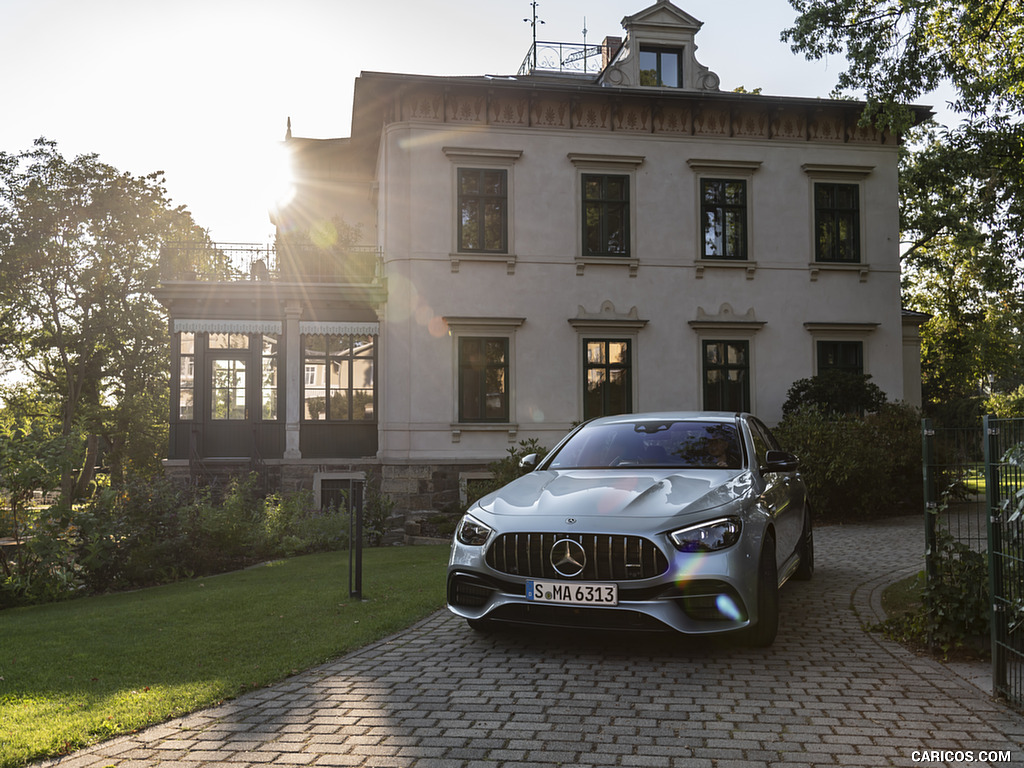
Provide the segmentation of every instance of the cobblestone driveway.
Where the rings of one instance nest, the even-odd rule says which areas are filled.
[[[406,632],[222,706],[99,745],[46,765],[78,768],[108,766],[174,767],[287,765],[440,768],[525,768],[529,766],[628,766],[744,768],[775,766],[868,766],[957,765],[955,753],[979,766],[983,751],[1009,752],[1009,761],[990,764],[1024,767],[1024,720],[930,659],[920,658],[862,628],[880,617],[879,595],[886,584],[921,569],[922,525],[916,518],[880,524],[823,528],[816,531],[817,572],[812,582],[788,584],[782,593],[782,626],[774,648],[757,651],[724,643],[655,636],[583,636],[544,632],[479,635],[445,612],[437,613]],[[951,751],[951,755],[918,755],[919,751]]]

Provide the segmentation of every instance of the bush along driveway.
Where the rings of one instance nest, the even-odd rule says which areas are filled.
[[[823,527],[816,532],[817,570],[813,581],[789,584],[781,593],[782,623],[774,648],[752,649],[719,640],[689,640],[673,637],[519,631],[482,635],[441,611],[405,631],[274,686],[249,693],[229,703],[76,753],[51,767],[281,765],[485,768],[646,766],[760,768],[771,766],[883,766],[983,764],[1024,765],[1024,719],[930,658],[917,656],[864,627],[876,623],[882,587],[923,568],[923,523],[917,516],[876,523]]]

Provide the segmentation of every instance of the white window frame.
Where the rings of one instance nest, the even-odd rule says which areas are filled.
[[[577,274],[582,276],[588,266],[625,266],[630,277],[636,277],[639,264],[637,237],[637,212],[639,205],[636,177],[637,171],[645,161],[645,156],[578,153],[570,153],[566,156],[576,169],[574,191],[575,198],[576,248],[576,260]],[[583,176],[588,174],[599,174],[627,176],[629,186],[629,256],[586,256],[583,238]]]
[[[755,181],[755,175],[762,165],[762,161],[707,159],[689,159],[686,164],[694,173],[694,186],[696,230],[694,244],[695,249],[693,262],[695,269],[695,278],[702,279],[706,269],[736,269],[744,271],[747,279],[753,279],[757,269],[757,250],[755,206],[757,191]],[[703,258],[704,223],[702,219],[703,202],[702,183],[704,179],[729,180],[741,180],[746,182],[746,226],[747,246],[745,259],[725,259]]]
[[[698,318],[688,323],[695,332],[696,341],[694,375],[694,384],[697,395],[697,409],[701,411],[704,407],[705,364],[704,355],[704,343],[708,341],[723,342],[743,341],[748,343],[748,368],[749,378],[750,412],[758,413],[757,356],[756,335],[767,323],[757,320],[753,307],[743,315],[737,315],[729,304],[723,304],[716,315],[710,315],[700,306],[697,311]]]
[[[516,374],[517,370],[516,331],[526,322],[524,317],[481,317],[445,316],[444,320],[447,325],[452,342],[451,350],[452,402],[451,420],[452,442],[459,442],[463,432],[507,432],[509,441],[513,441],[518,433],[516,398]],[[508,422],[463,422],[459,420],[460,412],[459,352],[461,339],[467,337],[506,338],[508,342]]]
[[[860,282],[866,282],[870,269],[867,234],[868,230],[868,212],[865,203],[867,199],[864,181],[874,172],[875,166],[863,165],[813,164],[808,163],[801,166],[808,179],[807,193],[809,206],[808,223],[809,247],[809,260],[808,267],[811,281],[816,281],[822,272],[852,272],[858,275]],[[860,247],[860,261],[856,263],[817,261],[815,183],[828,183],[852,185],[858,187],[858,235]]]
[[[819,374],[818,359],[818,341],[855,341],[862,343],[862,352],[863,374],[871,375],[869,362],[870,358],[870,336],[876,331],[880,324],[876,322],[868,323],[847,323],[807,322],[803,325],[811,336],[812,354],[812,362],[811,377]]]
[[[517,261],[515,242],[515,164],[522,157],[523,150],[444,146],[442,151],[451,163],[451,198],[449,222],[451,229],[449,257],[453,274],[459,272],[463,262],[486,262],[505,263],[507,274],[514,274]],[[506,170],[506,252],[500,253],[460,252],[458,219],[459,213],[459,169],[494,170]]]

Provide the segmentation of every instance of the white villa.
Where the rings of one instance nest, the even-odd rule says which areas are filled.
[[[536,43],[517,76],[442,77],[368,72],[356,79],[351,137],[321,140],[287,136],[299,192],[288,208],[275,213],[279,246],[262,254],[244,280],[170,270],[158,293],[170,313],[174,340],[169,472],[188,476],[257,466],[278,486],[308,486],[326,496],[342,484],[377,474],[402,509],[440,508],[458,501],[460,484],[528,437],[549,448],[578,421],[616,412],[699,409],[751,411],[773,424],[793,381],[836,367],[867,373],[892,398],[920,404],[920,316],[901,311],[897,173],[898,137],[859,124],[863,103],[728,92],[694,54],[700,22],[665,0],[622,20],[626,35],[589,46]],[[178,251],[167,262],[188,269],[188,252]]]

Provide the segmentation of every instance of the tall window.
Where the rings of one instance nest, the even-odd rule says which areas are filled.
[[[214,359],[212,363],[211,418],[215,420],[242,420],[247,418],[246,399],[246,362],[240,359]]]
[[[276,336],[264,335],[262,339],[261,362],[262,360],[261,383],[262,419],[268,421],[277,420],[278,416],[278,341]]]
[[[509,418],[509,339],[505,337],[460,337],[458,346],[459,390],[459,421],[464,422],[507,422]]]
[[[459,251],[464,252],[506,253],[508,249],[507,228],[507,171],[503,169],[483,169],[459,168],[458,173],[458,207],[459,211],[458,232]]]
[[[703,258],[736,259],[741,260],[747,258],[747,213],[746,180],[702,179],[701,184],[702,201],[701,206],[701,213],[703,232],[703,245],[702,254]]]
[[[859,187],[855,184],[829,183],[814,183],[815,216],[815,260],[821,262],[848,263],[857,263],[861,262],[859,235]]]
[[[616,340],[586,339],[584,343],[585,356],[584,363],[585,386],[584,397],[584,419],[632,412],[631,373],[631,345],[629,340]]]
[[[639,56],[640,78],[640,86],[647,86],[680,87],[682,78],[681,65],[681,53],[680,49],[658,48],[641,46]]]
[[[304,358],[303,419],[311,421],[365,421],[375,419],[374,374],[375,346],[372,336],[330,335],[305,335],[303,339]]]
[[[195,332],[181,332],[179,336],[179,420],[194,420],[195,414]]]
[[[705,410],[736,411],[750,411],[749,362],[749,341],[703,341],[704,402],[703,406]]]
[[[863,341],[825,341],[817,341],[817,364],[818,374],[830,370],[836,370],[850,373],[863,374]]]
[[[582,174],[583,196],[583,236],[584,256],[629,256],[629,176],[604,174]]]
[[[211,360],[212,377],[211,382],[210,415],[213,420],[243,420],[248,418],[246,394],[247,386],[247,359],[249,355],[249,335],[242,333],[209,333],[208,338],[208,347]]]

